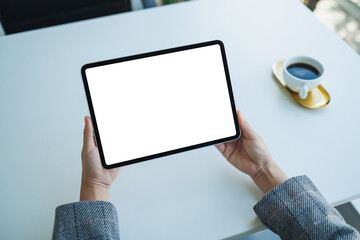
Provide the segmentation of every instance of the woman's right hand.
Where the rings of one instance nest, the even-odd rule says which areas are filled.
[[[240,128],[242,132],[240,138],[234,141],[216,145],[217,148],[230,163],[239,170],[250,176],[253,180],[264,193],[288,179],[287,175],[281,169],[272,158],[262,138],[256,133],[238,110],[237,112],[238,122]]]
[[[118,175],[120,168],[118,168],[107,170],[102,167],[99,152],[95,142],[94,131],[92,123],[90,117],[85,117],[85,122],[83,143],[83,147],[81,155],[82,159],[82,176],[80,196],[80,201],[93,201],[97,200],[102,201],[110,201],[110,188],[112,184],[115,180]]]

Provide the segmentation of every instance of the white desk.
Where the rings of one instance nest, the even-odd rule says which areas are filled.
[[[255,128],[264,138],[274,157],[290,176],[308,174],[329,201],[338,204],[360,196],[360,127],[359,91],[360,87],[360,57],[314,18],[312,14],[296,0],[260,0],[254,1],[220,0],[216,1],[196,1],[134,12],[3,37],[0,38],[0,149],[1,157],[0,180],[0,239],[48,239],[51,235],[55,206],[78,200],[81,170],[80,154],[82,143],[83,117],[88,111],[80,73],[81,66],[86,63],[221,38],[225,44],[236,103]],[[112,201],[118,209],[121,235],[122,239],[219,239],[253,231],[262,228],[251,207],[263,196],[249,178],[238,172],[224,160],[213,146],[198,150],[124,167],[112,189]],[[320,110],[307,110],[296,104],[271,77],[271,66],[274,61],[296,54],[310,55],[321,60],[326,68],[326,79],[323,84],[333,97],[330,105]]]

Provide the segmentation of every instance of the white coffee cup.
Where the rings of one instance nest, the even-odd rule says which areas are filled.
[[[286,85],[289,89],[293,91],[298,93],[301,99],[306,99],[308,92],[312,90],[317,87],[320,83],[324,72],[324,68],[322,64],[314,58],[303,56],[296,56],[285,60],[283,67],[283,74]]]

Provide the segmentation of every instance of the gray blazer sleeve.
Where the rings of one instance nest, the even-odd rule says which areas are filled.
[[[56,208],[55,221],[52,238],[53,240],[57,239],[61,240],[74,239],[84,240],[88,239],[95,240],[101,239],[114,240],[120,239],[117,212],[115,206],[109,202],[101,201],[83,201],[62,205]]]
[[[288,180],[266,193],[262,200],[254,206],[255,212],[263,223],[271,230],[277,234],[283,239],[295,240],[299,239],[360,239],[359,233],[353,228],[347,224],[337,210],[327,202],[315,186],[307,176],[298,176]]]

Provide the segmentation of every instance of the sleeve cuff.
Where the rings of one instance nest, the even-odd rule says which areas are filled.
[[[341,215],[329,204],[309,178],[306,176],[297,176],[289,179],[266,193],[263,197],[254,207],[254,211],[260,219],[268,228],[282,237],[282,239],[312,239],[312,237],[318,238],[321,236],[329,236],[333,230],[346,225]]]
[[[53,235],[53,239],[119,239],[118,215],[115,207],[112,203],[103,201],[81,201],[62,205],[56,208],[55,221]]]

